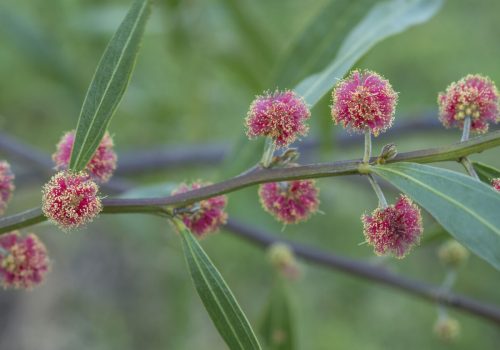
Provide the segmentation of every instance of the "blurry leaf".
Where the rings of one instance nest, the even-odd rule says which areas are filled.
[[[5,6],[0,6],[0,30],[4,33],[6,38],[10,40],[11,44],[19,50],[23,58],[29,61],[32,65],[38,69],[56,77],[70,86],[74,91],[78,90],[77,82],[69,65],[54,42],[48,37],[47,33],[42,32],[42,28],[33,24],[28,18],[24,18],[18,15]]]
[[[128,85],[135,63],[140,44],[148,17],[150,4],[150,0],[136,0],[118,29],[109,43],[100,61],[85,98],[79,118],[69,168],[76,171],[83,170],[95,152]]]
[[[500,270],[500,195],[490,187],[468,176],[445,169],[413,163],[397,163],[395,164],[372,167],[374,172],[411,197],[432,215],[443,227],[447,231],[465,246]]]
[[[485,182],[489,185],[491,185],[491,181],[496,178],[500,178],[500,170],[498,170],[490,166],[483,163],[477,162],[473,162],[473,166],[481,181]]]
[[[346,36],[361,19],[370,11],[374,4],[383,1],[363,0],[330,0],[319,10],[317,15],[312,18],[307,26],[294,41],[279,61],[276,81],[278,85],[283,88],[296,84],[307,76],[325,67],[328,62],[332,60]]]
[[[324,70],[305,79],[295,88],[296,92],[304,97],[312,108],[348,71],[356,62],[376,44],[387,37],[401,32],[412,26],[426,21],[434,15],[442,5],[442,0],[390,0],[375,5],[370,11],[352,30],[342,43],[334,60]]]
[[[270,294],[259,330],[263,340],[267,346],[266,349],[273,350],[292,350],[296,349],[296,344],[293,315],[288,292],[287,286],[281,277],[277,276],[278,280],[275,281]]]
[[[182,240],[182,244],[189,270],[197,291],[204,305],[215,326],[230,349],[261,349],[257,339],[247,319],[229,288],[220,274],[191,232],[178,220],[174,221],[178,229]]]

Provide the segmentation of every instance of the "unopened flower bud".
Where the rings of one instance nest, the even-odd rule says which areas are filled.
[[[269,247],[268,252],[269,259],[272,265],[285,277],[292,279],[296,279],[299,275],[300,272],[293,252],[287,244],[281,243],[275,243]]]
[[[448,317],[438,319],[434,326],[434,333],[442,340],[448,342],[456,340],[460,333],[460,324],[456,319]]]
[[[469,251],[458,242],[455,240],[451,239],[444,243],[443,243],[439,249],[438,254],[440,260],[445,266],[453,268],[457,268],[464,264],[467,260],[469,256]]]
[[[395,144],[394,143],[390,143],[390,144],[385,145],[382,149],[381,153],[377,160],[378,164],[383,164],[388,160],[390,160],[394,158],[397,154],[397,149]]]

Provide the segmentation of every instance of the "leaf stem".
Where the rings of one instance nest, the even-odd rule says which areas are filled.
[[[384,208],[388,206],[386,199],[379,185],[375,179],[372,174],[367,174],[367,176],[372,187],[379,201],[379,207]]]

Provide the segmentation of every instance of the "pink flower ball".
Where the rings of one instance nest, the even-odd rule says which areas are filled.
[[[5,161],[0,161],[0,215],[3,214],[5,210],[15,188],[13,181],[14,179],[14,175],[11,170],[9,163]]]
[[[493,179],[492,182],[491,182],[494,189],[500,192],[500,178],[495,178],[497,179]]]
[[[221,195],[200,201],[192,205],[179,209],[178,214],[189,229],[200,238],[205,236],[206,234],[216,232],[221,226],[227,222],[227,213],[224,211],[227,204],[227,198],[225,195]],[[194,182],[190,185],[182,184],[172,192],[173,195],[188,192],[188,191],[198,189],[210,184],[201,182]]]
[[[493,81],[486,77],[479,75],[467,75],[467,76],[449,85],[445,92],[439,93],[438,99],[440,119],[445,127],[457,127],[463,130],[464,120],[467,116],[471,118],[471,131],[478,133],[484,133],[488,130],[490,122],[497,123],[499,119],[499,96],[498,91]]]
[[[41,283],[49,270],[50,264],[45,246],[36,235],[30,234],[25,237],[21,236],[17,230],[0,236],[0,277],[4,288],[20,288],[29,289]]]
[[[98,187],[96,183],[90,179],[88,174],[83,172],[77,173],[62,171],[53,176],[47,184],[45,184],[42,191],[43,195],[42,209],[45,215],[49,219],[65,231],[87,223],[99,214],[102,209],[101,201],[98,195]]]
[[[339,82],[332,93],[333,101],[331,109],[332,118],[336,124],[341,123],[343,127],[363,134],[367,128],[376,136],[391,126],[394,118],[395,109],[397,102],[398,96],[388,81],[378,74],[374,72],[366,70],[363,71],[355,70],[345,79]]]
[[[373,246],[377,255],[391,254],[398,258],[403,258],[413,246],[419,243],[423,230],[421,214],[419,208],[408,197],[401,195],[395,205],[391,205],[385,208],[376,208],[371,215],[363,215],[362,219],[364,226],[364,234],[368,243]]]
[[[116,168],[117,156],[113,149],[114,145],[110,134],[106,132],[97,149],[87,166],[86,169],[96,181],[103,183],[107,182],[111,177]],[[69,164],[72,150],[75,139],[75,131],[71,131],[64,134],[57,146],[57,151],[51,156],[56,165],[56,170],[66,170]]]
[[[259,136],[267,136],[273,139],[277,147],[285,147],[294,142],[298,136],[307,135],[308,127],[305,122],[310,116],[310,112],[304,100],[294,92],[289,90],[281,91],[276,90],[274,93],[267,92],[261,96],[257,96],[251,105],[246,118],[247,131],[247,135],[251,138]]]
[[[265,210],[275,217],[279,221],[285,224],[295,224],[307,220],[313,213],[317,212],[319,205],[319,190],[315,185],[315,180],[295,180],[287,182],[280,182],[266,183],[259,186],[259,194],[260,200]]]

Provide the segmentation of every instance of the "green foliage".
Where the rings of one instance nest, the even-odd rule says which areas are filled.
[[[442,0],[392,0],[375,5],[370,11],[360,22],[356,24],[343,41],[333,61],[321,72],[308,77],[298,84],[295,90],[313,107],[346,73],[354,64],[376,44],[387,37],[401,32],[412,26],[426,21],[438,11],[442,4]]]
[[[485,182],[489,185],[491,185],[491,181],[496,178],[500,178],[500,170],[486,164],[478,162],[473,162],[473,166],[481,181]]]
[[[425,209],[452,235],[460,242],[476,254],[487,261],[500,270],[500,217],[498,210],[500,207],[500,195],[489,186],[477,181],[471,177],[445,169],[425,165],[410,163],[398,163],[396,164],[372,167],[374,172],[388,181],[400,190],[407,194]]]
[[[296,341],[296,336],[294,326],[294,318],[287,282],[282,277],[277,275],[272,287],[269,297],[259,329],[261,335],[264,342],[269,350],[294,350],[297,348]]]
[[[222,277],[191,232],[179,221],[175,220],[176,225],[180,233],[183,249],[190,273],[197,291],[203,303],[215,326],[231,350],[244,349],[261,349],[257,339],[246,317],[237,302],[234,296]]]
[[[83,103],[78,122],[69,168],[75,171],[83,170],[94,154],[128,85],[134,68],[136,59],[149,14],[150,0],[136,0],[133,4],[120,26],[109,43],[100,61]]]

